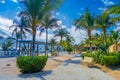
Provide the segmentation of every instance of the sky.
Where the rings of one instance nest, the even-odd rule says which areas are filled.
[[[71,34],[75,38],[76,42],[79,42],[83,40],[87,37],[86,31],[84,30],[79,30],[75,31],[75,27],[73,25],[73,20],[77,18],[82,14],[84,14],[84,12],[86,8],[87,7],[88,7],[91,14],[98,15],[106,9],[106,7],[119,3],[119,0],[64,0],[64,1],[58,9],[53,11],[53,16],[61,20],[60,21],[61,26],[62,26],[68,30]],[[9,34],[13,31],[8,29],[9,26],[12,25],[12,21],[16,19],[18,19],[17,15],[22,9],[21,10],[22,5],[19,2],[19,0],[0,0],[0,32],[3,32],[0,35],[2,35],[4,33],[5,36],[11,35]],[[41,37],[37,37],[37,39],[45,40],[45,33],[43,33]],[[50,32],[49,37],[49,38],[53,37],[53,35],[50,29],[49,34]],[[93,30],[92,33],[93,34],[97,33],[96,32],[100,33],[100,31]],[[7,31],[8,33],[5,32]],[[118,26],[117,28],[119,28]]]

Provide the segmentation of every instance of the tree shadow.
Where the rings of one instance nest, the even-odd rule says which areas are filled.
[[[47,80],[43,77],[46,76],[52,73],[52,71],[50,70],[48,71],[44,71],[36,73],[23,74],[19,74],[18,77],[23,78],[39,78],[41,80]]]
[[[90,65],[87,67],[91,68],[102,69],[99,67],[94,65]]]

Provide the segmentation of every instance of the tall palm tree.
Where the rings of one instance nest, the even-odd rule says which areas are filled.
[[[18,47],[18,40],[21,38],[22,34],[21,36],[20,32],[16,32],[15,34],[16,40],[16,51]]]
[[[64,37],[66,37],[70,34],[69,33],[65,28],[61,28],[59,29],[58,29],[55,31],[54,32],[55,37],[60,37],[60,42],[62,42]]]
[[[119,32],[117,31],[112,31],[111,34],[111,38],[115,40],[116,49],[116,53],[118,49],[117,48],[118,41],[120,40]]]
[[[47,54],[48,46],[47,47],[48,41],[48,29],[51,29],[60,27],[57,23],[58,19],[53,18],[49,15],[48,14],[44,16],[40,26],[41,32],[45,29],[46,31],[46,38],[45,51],[45,55],[48,56]]]
[[[17,50],[18,43],[18,39],[21,39],[23,41],[23,37],[26,38],[26,32],[32,33],[31,32],[31,31],[28,27],[27,29],[27,24],[24,17],[22,15],[20,18],[20,21],[14,20],[13,23],[9,28],[10,30],[10,28],[14,28],[13,32],[12,33],[13,36],[15,33],[16,41],[16,48]],[[25,44],[23,42],[24,48],[25,46]]]
[[[96,17],[96,27],[101,28],[104,36],[104,45],[106,45],[106,36],[107,28],[111,26],[112,24],[113,26],[113,23],[110,17],[108,12],[104,11],[106,12],[104,12],[100,15]]]
[[[34,56],[35,48],[35,43],[36,33],[36,29],[39,25],[41,22],[41,20],[46,13],[50,12],[50,11],[55,9],[59,7],[60,3],[64,0],[22,0],[21,4],[22,3],[23,3],[25,7],[25,11],[24,9],[21,13],[21,16],[23,14],[27,18],[29,23],[31,24],[29,26],[32,30],[32,37],[33,35],[32,42],[32,58]]]
[[[19,34],[21,34],[21,39],[22,41],[24,36],[26,39],[26,32],[32,33],[31,32],[31,31],[27,26],[28,24],[26,22],[24,17],[20,17],[20,21],[14,20],[13,23],[9,28],[10,30],[10,28],[14,28],[13,32],[11,33],[13,34],[19,31]]]
[[[87,33],[90,41],[91,41],[91,36],[91,32],[94,28],[94,19],[93,15],[90,14],[88,8],[86,8],[85,14],[79,17],[81,18],[74,20],[74,24],[76,27],[76,29],[81,29],[82,28],[87,30]],[[90,43],[90,52],[92,52],[92,46],[91,42]]]

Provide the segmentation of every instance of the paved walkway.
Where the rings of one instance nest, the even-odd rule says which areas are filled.
[[[67,60],[62,63],[59,67],[51,71],[44,71],[39,73],[29,74],[11,75],[13,74],[9,75],[0,75],[0,80],[116,80],[114,79],[103,72],[95,68],[89,68],[85,67],[80,64],[80,57],[75,57],[70,60]]]

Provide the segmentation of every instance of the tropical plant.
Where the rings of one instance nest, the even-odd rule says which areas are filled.
[[[80,18],[75,20],[74,19],[74,24],[76,27],[76,29],[80,29],[85,28],[83,29],[87,30],[87,33],[90,41],[89,45],[90,43],[90,52],[92,52],[92,48],[91,39],[91,32],[94,28],[94,21],[95,23],[93,15],[90,14],[88,10],[88,8],[87,8],[84,15],[80,16]]]
[[[55,39],[53,37],[50,41],[51,49],[51,54],[55,51],[54,47],[55,47],[56,44],[57,46],[57,43]]]
[[[32,33],[30,32],[32,31],[28,28],[27,27],[27,22],[24,20],[26,20],[24,16],[20,16],[20,21],[14,20],[12,25],[8,28],[11,28],[9,29],[14,28],[13,33],[12,31],[12,35],[15,35],[16,39],[16,48],[17,50],[18,40],[19,39],[21,39],[23,41],[23,37],[26,38],[26,32]],[[25,44],[23,42],[24,48],[25,46]]]
[[[7,51],[13,44],[14,43],[10,40],[6,40],[2,45],[2,47],[3,51]],[[6,54],[6,52],[3,53]]]
[[[36,33],[36,29],[40,24],[43,18],[43,16],[50,12],[50,11],[55,9],[59,7],[59,4],[64,0],[22,0],[21,4],[22,3],[23,3],[25,7],[25,10],[22,11],[21,14],[22,15],[26,16],[27,20],[28,18],[29,26],[32,30],[32,37],[33,35],[32,42],[32,56],[34,56],[35,48],[35,43]]]
[[[117,31],[112,31],[111,34],[111,38],[114,39],[116,47],[116,53],[117,51],[117,46],[118,42],[120,39],[119,32]]]
[[[69,35],[66,37],[66,41],[70,46],[73,45],[75,40],[74,39],[72,36]]]
[[[48,14],[44,16],[40,26],[41,31],[42,33],[45,28],[46,32],[46,38],[45,51],[45,55],[47,55],[48,45],[47,47],[48,41],[48,29],[51,29],[60,27],[57,23],[58,19],[54,18],[53,18],[49,15]]]
[[[17,58],[16,63],[18,68],[19,68],[22,73],[29,73],[38,72],[42,70],[45,66],[47,61],[47,57],[45,56],[35,56],[34,59],[31,60],[31,56],[20,56],[18,57]]]
[[[62,42],[64,37],[66,37],[70,34],[69,33],[65,28],[61,28],[59,29],[58,29],[55,31],[54,32],[55,37],[60,37],[60,42]]]
[[[120,12],[120,4],[116,4],[118,5],[113,5],[108,8],[107,12],[109,12],[111,14],[119,14]]]
[[[111,19],[108,12],[106,11],[104,12],[100,15],[96,17],[96,27],[102,29],[102,30],[104,37],[104,44],[105,46],[107,42],[106,41],[107,35],[106,37],[107,28],[114,24]]]

